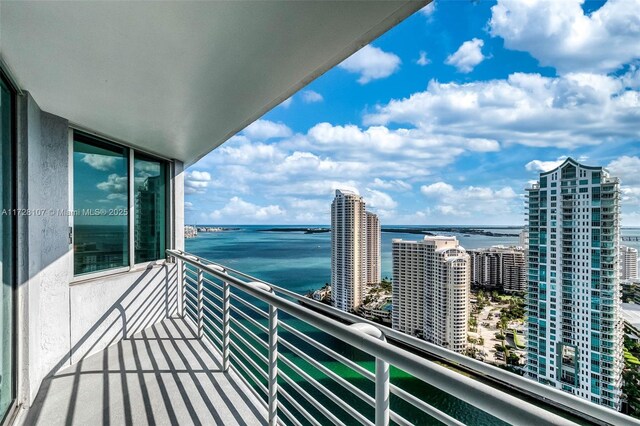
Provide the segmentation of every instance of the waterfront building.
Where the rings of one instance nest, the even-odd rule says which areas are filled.
[[[623,325],[620,308],[619,253],[620,230],[619,225],[619,180],[600,167],[585,166],[570,158],[557,168],[540,174],[539,181],[527,189],[529,235],[527,309],[527,373],[530,378],[616,410],[620,408],[623,360],[622,351]]]
[[[632,280],[638,278],[638,250],[634,248],[626,246],[621,246],[620,251],[620,260],[621,280]]]
[[[493,246],[494,247],[471,250],[467,250],[470,257],[470,283],[490,289],[498,289],[509,292],[525,292],[527,283],[525,252],[521,247],[515,247]]]
[[[381,235],[381,229],[379,219],[377,215],[370,212],[366,212],[366,270],[367,274],[366,281],[367,287],[379,284],[381,280],[381,251],[380,247]]]
[[[527,229],[523,229],[519,234],[519,246],[523,247],[525,249],[527,248],[529,241],[529,234]]]
[[[185,239],[188,239],[197,237],[198,232],[197,227],[189,225],[184,226],[184,235]]]
[[[397,239],[392,240],[393,268],[393,301],[392,328],[414,335],[457,352],[465,352],[467,340],[467,327],[469,316],[469,256],[454,236],[427,236],[421,241],[408,241]]]
[[[362,197],[354,192],[346,190],[337,190],[331,208],[331,273],[332,303],[335,308],[350,312],[355,310],[362,304],[366,291],[367,272],[366,241],[366,230],[367,220],[365,210],[365,203]]]

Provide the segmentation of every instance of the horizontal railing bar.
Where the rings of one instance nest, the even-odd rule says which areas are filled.
[[[189,298],[185,298],[186,303],[194,310],[194,314],[196,315],[197,318],[197,308],[196,303],[191,301]]]
[[[286,323],[281,322],[280,325],[283,329],[291,333],[295,336],[338,361],[365,377],[373,381],[375,380],[375,374],[340,354],[312,339],[307,336]]]
[[[340,426],[346,426],[344,422],[343,422],[330,411],[325,407],[321,404],[304,389],[299,385],[285,373],[279,369],[279,376],[301,396],[328,419],[334,424]]]
[[[222,297],[216,294],[212,291],[211,290],[206,288],[207,287],[203,287],[203,291],[205,295],[205,298],[207,298],[206,295],[208,295],[212,297],[221,303],[223,303],[223,301]]]
[[[205,303],[203,306],[204,311],[208,313],[214,318],[221,320],[220,318],[216,316],[216,313],[209,308]],[[211,308],[212,306],[221,316],[222,314],[222,309],[221,309],[217,306],[215,304],[211,304]]]
[[[204,327],[204,329],[210,332],[211,334],[207,337],[215,339],[215,343],[217,343],[221,348],[222,346],[222,341],[214,332],[217,330],[210,328],[213,327],[218,328],[213,324],[207,324],[205,320]]]
[[[394,421],[396,423],[401,426],[414,426],[414,424],[398,414],[394,411],[390,411],[390,419]]]
[[[321,426],[323,425],[319,422],[300,404],[283,388],[279,387],[278,391],[289,403],[313,425],[317,426]],[[279,407],[283,408],[281,403],[279,403]]]
[[[222,292],[222,286],[210,280],[205,277],[203,277],[203,281],[208,284],[212,286],[217,289],[217,290]]]
[[[281,401],[278,401],[277,405],[280,410],[284,413],[288,420],[292,422],[293,425],[298,426],[303,426],[303,424],[298,420],[296,418],[282,403]],[[280,394],[284,395],[281,391]]]
[[[297,348],[291,343],[280,336],[278,342],[290,350],[295,354],[332,379],[346,390],[352,393],[368,404],[373,407],[375,406],[375,399],[369,395],[323,365],[301,350]]]
[[[240,329],[249,335],[253,338],[262,346],[266,349],[268,350],[268,343],[263,340],[252,331],[250,330],[235,318],[231,316],[230,318],[232,323],[239,327]],[[232,326],[230,330],[235,331]]]
[[[544,421],[557,424],[574,424],[567,419],[505,392],[446,368],[412,353],[350,328],[346,325],[277,295],[263,290],[230,274],[235,272],[227,268],[225,272],[218,271],[212,266],[200,263],[197,265],[210,274],[231,284],[241,290],[293,316],[393,365],[426,382],[441,389],[449,394],[505,421],[520,424],[529,424]],[[578,398],[567,399],[583,407],[596,418],[600,417],[604,421],[611,421],[613,416],[624,424],[640,424],[638,422],[611,410],[596,406]],[[175,250],[168,250],[168,254],[188,262],[195,262],[182,252]],[[573,412],[577,408],[573,407],[566,407],[566,411]],[[519,380],[514,374],[510,379],[513,382]],[[340,311],[334,309],[331,313],[337,316]],[[272,285],[273,291],[281,291],[278,287]],[[296,295],[296,300],[300,300],[301,295]],[[385,327],[379,327],[383,330],[392,330]],[[545,387],[545,392],[553,390]],[[283,294],[296,293],[284,291]],[[357,317],[359,322],[366,322]],[[306,302],[313,301],[307,298]]]
[[[355,409],[348,403],[343,400],[299,367],[296,365],[282,354],[278,354],[278,359],[280,360],[290,368],[297,374],[301,376],[306,382],[310,384],[330,400],[346,412],[363,425],[373,425],[373,423]]]
[[[424,412],[435,419],[447,425],[460,426],[464,426],[464,423],[461,422],[438,409],[428,404],[422,400],[395,385],[390,384],[390,392]]]
[[[303,301],[317,309],[351,323],[364,322],[380,328],[388,339],[396,340],[415,347],[435,356],[468,369],[506,386],[528,394],[547,403],[555,404],[570,412],[582,417],[587,416],[605,423],[618,422],[629,424],[640,425],[640,421],[623,414],[568,393],[520,376],[513,374],[494,366],[446,349],[412,336],[344,311],[339,310],[320,302],[239,271],[232,269],[211,261],[207,260],[211,265],[222,266],[229,272],[243,277],[251,281],[261,282],[270,286],[277,293],[283,294],[297,301]]]
[[[258,365],[256,361],[251,358],[237,343],[232,340],[230,343],[231,347],[235,348],[248,362],[251,366],[259,372],[262,377],[268,380],[268,375],[266,371],[260,366]]]
[[[250,349],[252,353],[254,353],[260,360],[266,364],[268,364],[268,360],[266,356],[258,351],[255,347],[242,336],[238,333],[235,330],[231,329],[231,333],[235,335],[238,340]]]
[[[262,316],[263,318],[268,319],[268,314],[264,311],[244,300],[239,296],[232,293],[231,298],[237,301],[247,307],[251,309],[255,312]]]
[[[262,332],[268,334],[268,329],[257,321],[245,313],[241,311],[238,307],[231,305],[230,306],[231,310],[242,317],[242,318],[246,320],[256,327]]]
[[[234,352],[230,352],[230,356],[236,363],[235,367],[239,366],[243,370],[245,374],[250,377],[258,388],[266,395],[268,395],[268,391],[266,386],[262,384],[258,378],[253,374],[238,356]]]

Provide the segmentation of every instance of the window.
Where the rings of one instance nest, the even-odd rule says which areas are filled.
[[[74,223],[73,227],[74,241],[74,274],[79,275],[116,268],[129,266],[129,225],[128,208],[129,202],[128,149],[96,139],[78,132],[74,132],[73,153],[73,185]]]
[[[161,161],[136,153],[134,157],[134,171],[135,175],[134,192],[135,204],[134,211],[135,219],[134,223],[135,235],[134,250],[135,264],[164,258],[166,238],[166,232],[167,166],[165,162]]]
[[[79,132],[74,132],[73,152],[74,254],[74,274],[79,275],[127,267],[131,265],[165,258],[166,243],[168,184],[167,186],[168,162],[126,148]]]

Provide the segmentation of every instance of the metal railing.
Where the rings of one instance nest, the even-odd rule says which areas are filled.
[[[511,424],[595,424],[640,425],[639,421],[572,395],[519,376],[316,301],[216,263],[178,250],[167,250],[167,254],[179,261],[181,270],[178,293],[180,314],[192,318],[196,324],[198,336],[209,338],[221,352],[223,371],[234,369],[267,408],[269,424],[319,425],[326,424],[359,424],[380,426],[389,424],[410,425],[416,423],[391,407],[391,397],[420,412],[447,425],[460,425],[464,423],[410,391],[390,382],[390,365],[442,391],[499,420]],[[315,339],[291,324],[289,319],[297,320],[375,358],[375,367],[372,371],[326,344]],[[366,379],[364,384],[354,383],[317,359],[318,354],[326,357]],[[413,348],[485,380],[476,380],[417,354]],[[287,351],[314,368],[316,372],[309,372],[285,355]],[[331,387],[317,377],[317,371],[331,383]],[[337,411],[328,408],[326,401],[337,406]],[[304,351],[304,347],[313,348],[314,354]],[[500,386],[487,385],[488,380],[495,382]],[[504,387],[516,390],[516,396]],[[286,318],[279,319],[281,312]]]

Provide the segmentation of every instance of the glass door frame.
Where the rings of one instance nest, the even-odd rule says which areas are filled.
[[[10,237],[11,243],[9,248],[11,261],[9,279],[11,287],[11,385],[12,399],[5,412],[0,414],[0,425],[4,425],[13,420],[17,412],[18,371],[17,366],[18,346],[17,329],[17,267],[18,263],[17,252],[17,240],[18,233],[16,215],[10,214],[11,233]],[[10,209],[15,209],[17,205],[17,162],[18,158],[17,133],[17,127],[18,121],[17,117],[18,97],[20,91],[9,74],[5,72],[2,62],[0,60],[0,81],[7,88],[10,93],[11,97],[10,111],[11,115],[11,133],[9,142],[11,151],[10,176],[11,181],[9,187],[10,193]]]

